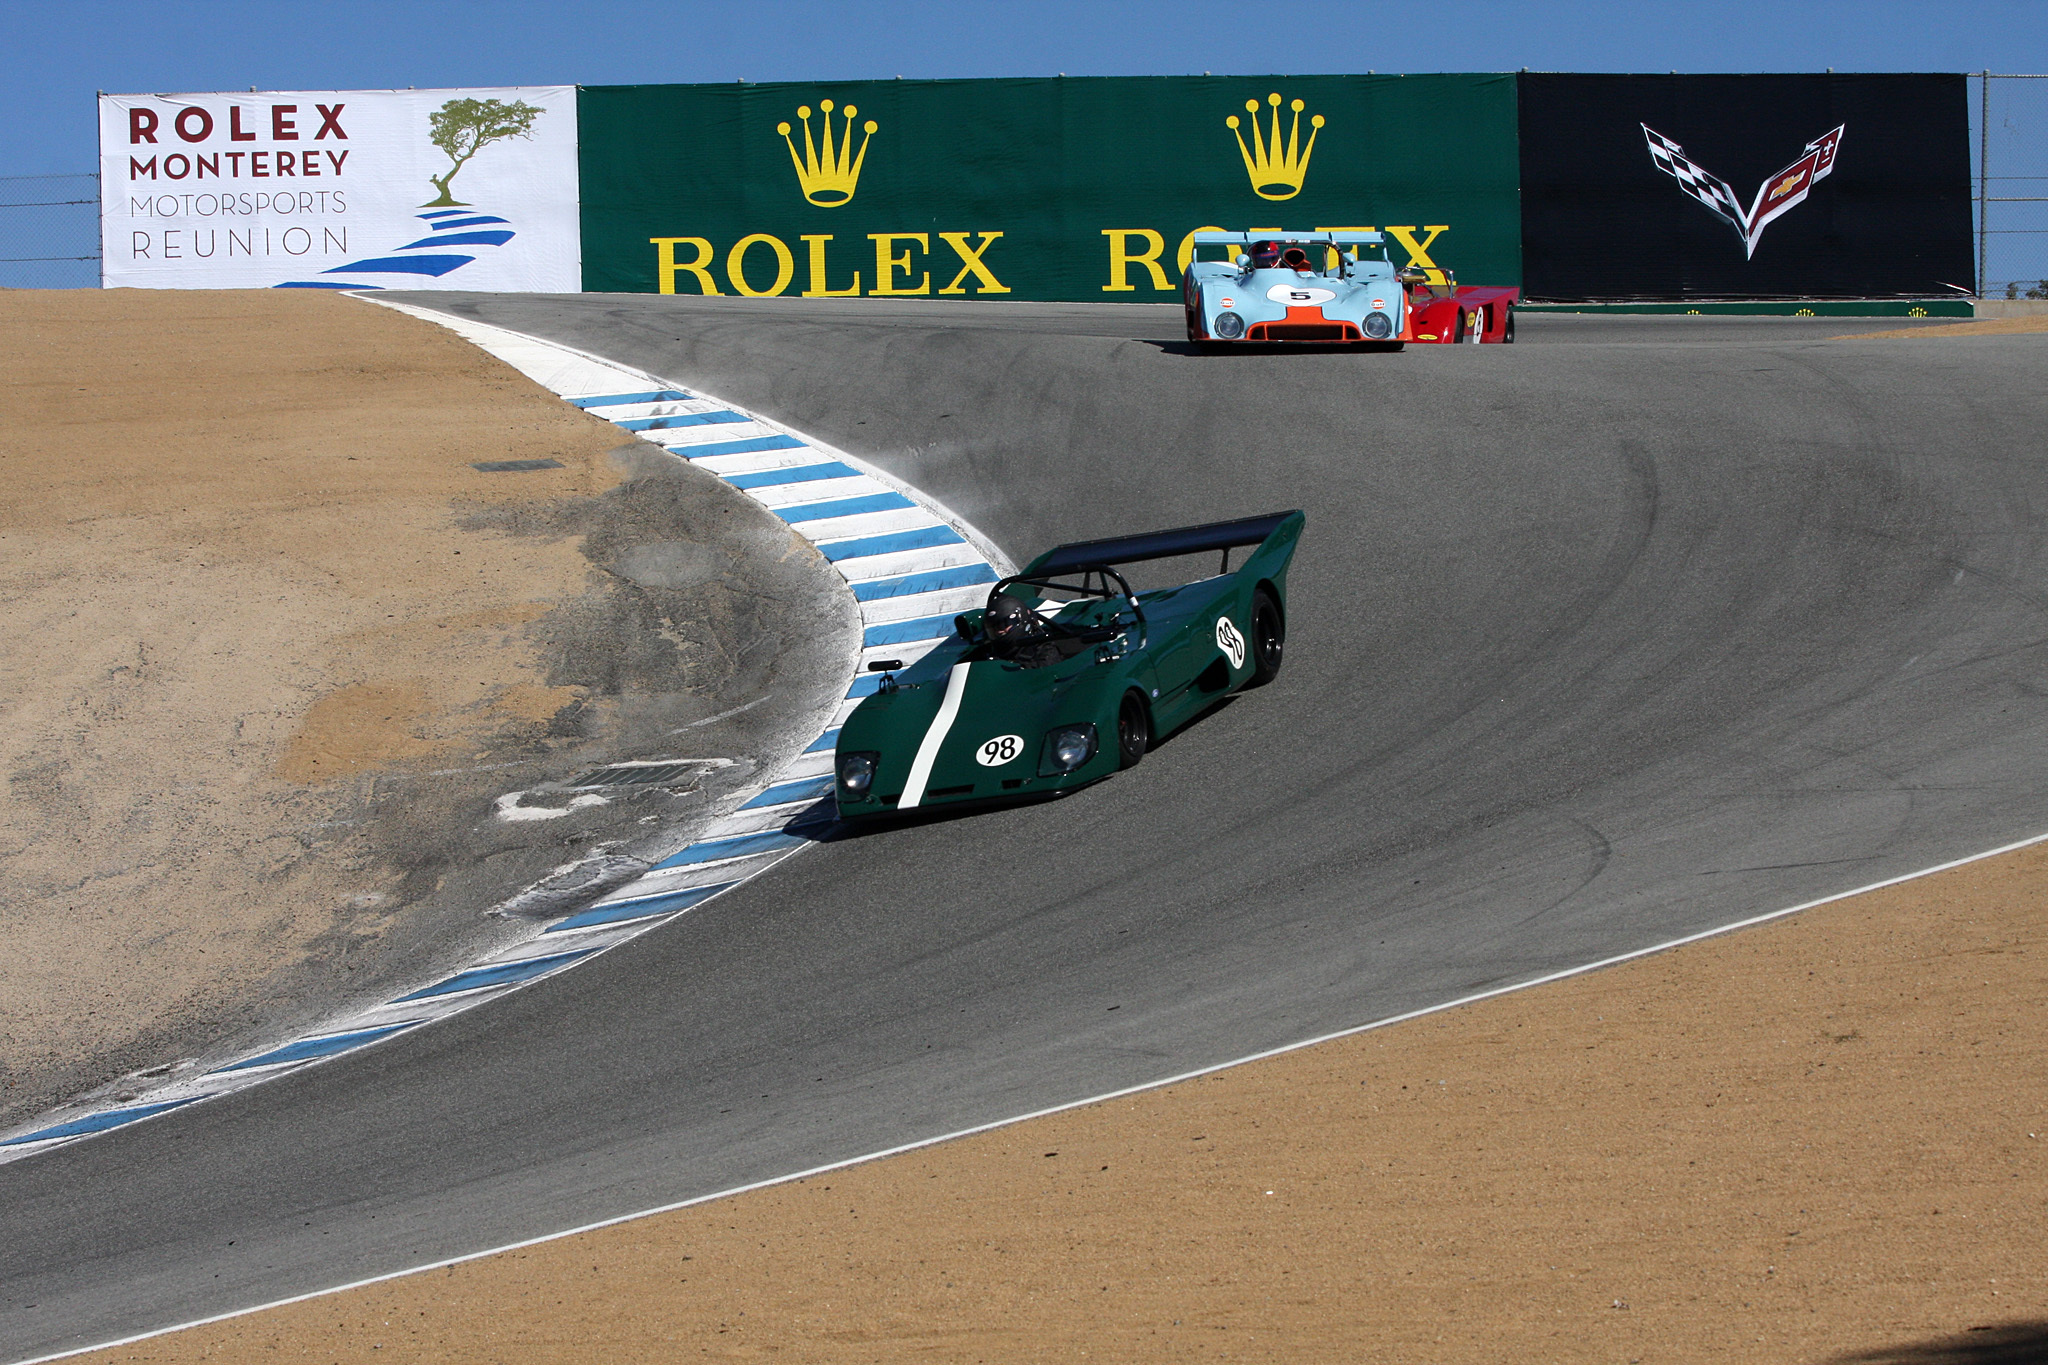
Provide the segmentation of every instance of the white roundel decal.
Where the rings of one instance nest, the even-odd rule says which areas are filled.
[[[1219,618],[1216,625],[1216,643],[1227,657],[1233,669],[1242,667],[1245,659],[1246,647],[1244,639],[1227,615]]]
[[[1334,291],[1320,287],[1289,285],[1284,283],[1271,287],[1266,296],[1273,301],[1294,306],[1319,305],[1333,300],[1336,296]]]
[[[1016,760],[1023,753],[1023,741],[1021,737],[1013,734],[995,737],[983,742],[976,751],[976,760],[981,766],[992,767],[1000,766]]]

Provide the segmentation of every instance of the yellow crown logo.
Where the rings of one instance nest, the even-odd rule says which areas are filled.
[[[800,157],[791,137],[792,127],[787,121],[776,125],[787,146],[806,200],[817,207],[836,207],[848,203],[854,196],[868,144],[879,125],[871,119],[863,125],[864,139],[857,153],[852,150],[851,141],[857,107],[848,104],[843,111],[843,135],[835,149],[830,116],[835,108],[832,99],[820,100],[823,128],[823,158],[814,142],[810,121],[812,110],[807,106],[799,106],[797,112],[804,126],[805,146]]]
[[[1299,98],[1291,101],[1292,124],[1283,143],[1280,106],[1283,98],[1274,92],[1266,99],[1271,108],[1270,140],[1262,137],[1258,119],[1259,101],[1247,99],[1245,107],[1250,115],[1251,146],[1247,148],[1238,115],[1227,116],[1226,125],[1234,131],[1254,192],[1266,200],[1286,200],[1300,193],[1318,131],[1326,124],[1322,114],[1311,117],[1311,134],[1305,146],[1300,143],[1299,132],[1305,102]]]

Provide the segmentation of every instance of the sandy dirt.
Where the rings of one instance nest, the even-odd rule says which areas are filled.
[[[2048,849],[2042,845],[1647,959],[1153,1091],[819,1177],[87,1356],[96,1361],[312,1360],[346,1362],[960,1361],[1866,1362],[2014,1365],[2048,1355]]]
[[[2048,314],[2018,317],[1981,319],[1945,325],[1922,325],[1901,329],[1891,329],[1856,333],[1834,340],[1905,338],[1929,338],[2028,334],[2048,331]]]
[[[851,623],[773,621],[721,591],[756,550],[792,600],[846,593],[796,536],[727,489],[569,406],[439,327],[360,302],[312,292],[22,292],[0,301],[0,769],[7,781],[0,822],[0,1123],[227,1043],[286,1031],[339,1000],[430,969],[491,932],[481,912],[617,820],[703,815],[710,793],[674,793],[557,821],[501,826],[490,812],[499,793],[663,743],[669,723],[770,686],[778,669],[849,656]],[[561,469],[488,474],[474,461],[556,460]],[[653,564],[650,588],[619,561]],[[714,726],[692,742],[732,742]]]

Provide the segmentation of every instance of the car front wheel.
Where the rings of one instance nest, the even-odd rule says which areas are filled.
[[[1151,723],[1147,704],[1139,694],[1134,691],[1126,693],[1120,706],[1117,729],[1120,770],[1134,768],[1142,759],[1151,741]]]
[[[1254,672],[1246,687],[1257,687],[1273,681],[1280,670],[1284,655],[1284,623],[1277,602],[1264,588],[1255,590],[1252,612],[1252,649]]]

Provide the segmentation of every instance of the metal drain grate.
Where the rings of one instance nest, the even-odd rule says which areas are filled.
[[[492,473],[499,472],[519,472],[563,468],[563,463],[552,459],[475,462],[471,467],[480,472]]]

